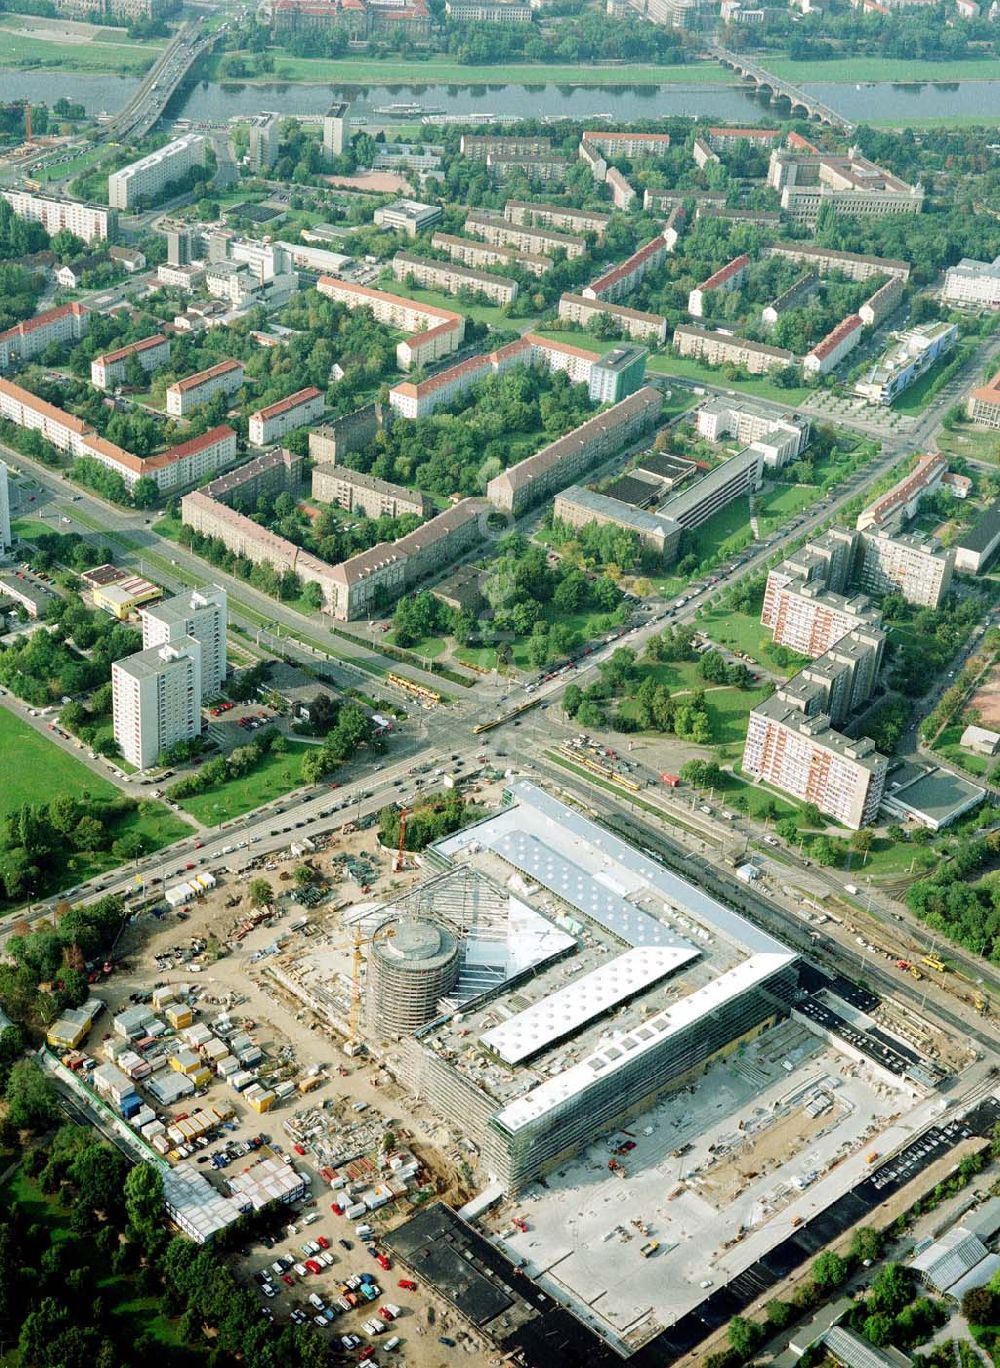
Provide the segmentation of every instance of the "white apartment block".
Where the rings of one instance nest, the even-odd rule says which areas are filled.
[[[436,231],[431,238],[431,246],[436,249],[446,251],[452,260],[473,268],[496,265],[520,267],[539,278],[553,266],[552,258],[538,254],[518,252],[515,248],[485,243],[473,239]]]
[[[630,160],[641,157],[660,157],[670,148],[670,135],[666,133],[648,133],[622,132],[606,130],[586,130],[581,137],[609,157],[622,156]]]
[[[994,310],[1000,308],[1000,255],[990,263],[968,258],[961,259],[958,264],[949,268],[946,274],[942,298],[947,302],[967,306]]]
[[[278,440],[289,432],[316,420],[322,415],[324,407],[324,396],[318,388],[311,386],[252,414],[249,420],[249,441],[251,445],[260,446]]]
[[[65,228],[87,243],[110,241],[116,235],[118,217],[116,209],[17,190],[6,189],[0,192],[17,216],[28,221],[41,223],[51,236]]]
[[[772,629],[774,642],[813,659],[823,655],[851,632],[866,626],[877,625],[878,615],[865,595],[849,597],[831,592],[820,583],[807,583],[795,578],[789,583],[780,583],[784,576],[778,573],[777,582],[771,587],[776,574],[773,570],[769,576],[761,622]]]
[[[154,647],[113,663],[112,672],[114,737],[125,759],[140,770],[153,766],[162,752],[175,744],[196,738],[201,732],[201,646],[195,638],[185,637],[175,642]]]
[[[851,314],[844,319],[822,339],[813,346],[803,359],[802,366],[804,372],[823,376],[834,369],[858,344],[862,339],[864,326],[859,314]]]
[[[518,282],[512,279],[406,252],[398,252],[391,265],[395,279],[402,282],[412,277],[418,286],[438,290],[454,295],[467,291],[482,295],[501,308],[513,303],[518,293]]]
[[[955,563],[955,549],[946,550],[935,544],[910,534],[888,535],[880,531],[862,534],[858,570],[860,586],[864,592],[879,595],[898,591],[909,603],[934,608],[938,607],[946,595],[950,586]]]
[[[796,364],[796,357],[791,351],[762,344],[724,332],[712,331],[693,324],[676,326],[673,336],[673,345],[679,355],[696,357],[711,365],[735,364],[741,366],[751,374],[764,374],[772,370]]]
[[[882,285],[859,307],[858,314],[866,327],[873,328],[896,310],[902,300],[904,292],[904,281],[901,277],[893,275]]]
[[[612,201],[616,208],[623,212],[627,211],[631,204],[637,197],[637,192],[631,183],[621,171],[612,166],[606,173],[605,182],[611,193]]]
[[[512,246],[522,251],[544,255],[560,249],[564,250],[567,258],[572,259],[583,255],[587,249],[587,241],[582,237],[526,224],[520,224],[490,213],[476,210],[470,213],[465,220],[464,232],[496,245]]]
[[[585,286],[581,292],[585,298],[605,300],[609,302],[616,302],[630,293],[648,273],[661,265],[670,249],[663,235],[659,235],[640,247],[622,263],[609,269]]]
[[[549,227],[574,234],[593,233],[599,240],[603,237],[610,222],[610,215],[593,211],[532,201],[507,200],[504,209],[504,218],[510,222],[521,225]]]
[[[162,333],[150,337],[94,358],[91,363],[91,383],[97,388],[108,389],[125,380],[128,358],[133,355],[147,376],[166,365],[170,357],[170,342]]]
[[[11,382],[0,379],[0,417],[27,429],[37,431],[59,450],[68,452],[75,457],[83,455],[85,441],[93,435],[93,429],[84,421],[66,413]]]
[[[193,374],[169,386],[166,391],[166,412],[173,417],[185,417],[195,408],[207,402],[218,393],[232,394],[242,386],[244,381],[244,367],[238,360],[227,359],[201,372]]]
[[[81,304],[75,302],[43,312],[32,318],[23,321],[0,333],[0,371],[7,369],[15,362],[31,360],[53,343],[60,344],[78,340],[89,332],[90,312]]]
[[[9,492],[8,469],[5,463],[0,460],[0,554],[6,552],[12,544]]]
[[[993,429],[1000,429],[1000,372],[998,372],[985,384],[973,390],[967,398],[966,413],[969,421],[978,426]]]
[[[564,293],[560,298],[558,309],[558,317],[585,327],[593,318],[604,315],[612,319],[621,334],[635,340],[649,342],[655,345],[662,345],[666,340],[668,326],[666,318],[660,315],[610,303],[603,300],[589,299],[577,294]]]
[[[236,432],[224,424],[159,454],[139,458],[94,433],[84,439],[81,454],[97,460],[122,477],[129,491],[133,490],[140,478],[152,478],[162,492],[168,492],[199,481],[233,460],[238,452]]]
[[[704,317],[709,298],[713,293],[728,294],[739,290],[746,280],[749,269],[749,257],[743,253],[709,276],[701,285],[691,290],[688,299],[688,312],[695,317]]]
[[[456,350],[465,338],[465,319],[461,314],[323,275],[316,284],[317,291],[350,309],[369,308],[377,321],[410,334],[397,345],[396,355],[399,368],[405,371],[427,364]]]
[[[887,759],[876,751],[871,739],[851,740],[832,729],[826,715],[808,716],[779,692],[750,712],[743,761],[743,772],[805,802],[813,802],[824,813],[855,829],[874,824],[881,801],[888,767]]]
[[[905,282],[909,278],[910,264],[898,259],[881,258],[869,255],[843,252],[799,242],[794,243],[788,242],[765,247],[762,252],[762,256],[776,256],[813,268],[820,276],[836,271],[853,280],[863,281],[879,275],[897,276]]]
[[[201,647],[201,699],[210,698],[217,693],[226,676],[228,611],[226,590],[216,586],[211,589],[190,591],[141,609],[144,651],[169,644],[179,645],[189,638],[195,639]]]
[[[191,133],[174,140],[147,156],[108,175],[108,196],[110,207],[118,209],[133,209],[143,197],[153,198],[171,181],[176,179],[191,167],[204,165],[206,141],[202,135]]]

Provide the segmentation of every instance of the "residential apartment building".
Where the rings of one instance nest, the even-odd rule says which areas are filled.
[[[308,435],[308,455],[317,464],[341,464],[351,452],[363,450],[373,442],[381,432],[389,429],[394,414],[380,403],[371,403],[326,421],[321,426],[311,429]]]
[[[792,309],[797,308],[806,301],[818,284],[819,278],[815,272],[807,271],[802,275],[770,303],[761,310],[761,320],[764,326],[773,327],[783,315]]]
[[[91,362],[90,373],[91,383],[97,388],[108,389],[123,383],[126,378],[128,359],[133,356],[147,376],[168,364],[170,357],[170,341],[162,334],[156,334],[148,338],[132,343],[94,358]]]
[[[822,582],[810,582],[800,576],[788,580],[787,564],[780,569],[785,573],[772,571],[769,576],[761,619],[762,624],[772,630],[774,642],[813,659],[823,655],[853,630],[878,627],[881,616],[864,594],[845,595],[834,593],[823,586]]]
[[[491,244],[509,246],[525,252],[547,256],[561,249],[569,260],[581,256],[587,251],[587,241],[582,237],[526,224],[520,224],[486,211],[474,210],[467,215],[463,231]]]
[[[31,360],[53,344],[61,345],[77,341],[89,331],[90,311],[80,303],[74,302],[44,312],[21,322],[0,333],[0,371],[8,369],[14,364]]]
[[[535,136],[469,135],[464,133],[460,142],[461,155],[471,161],[486,162],[490,156],[505,158],[535,159],[553,155],[552,138]]]
[[[865,158],[857,148],[851,148],[846,155],[796,153],[786,149],[775,149],[771,154],[767,184],[780,193],[782,209],[798,224],[814,227],[822,207],[829,206],[835,213],[859,217],[880,217],[888,215],[921,213],[925,193],[922,186],[908,184]]]
[[[228,358],[203,371],[191,375],[167,387],[165,393],[167,414],[176,417],[185,417],[195,408],[207,402],[218,393],[229,395],[241,388],[244,382],[244,368],[241,362]]]
[[[667,243],[662,235],[658,235],[641,247],[622,263],[605,271],[583,289],[581,293],[586,298],[617,302],[634,290],[647,274],[661,265],[669,251]]]
[[[8,468],[4,462],[0,461],[0,554],[9,550],[12,544],[9,489]]]
[[[377,149],[373,163],[373,169],[389,170],[402,172],[413,171],[423,174],[441,169],[444,147],[440,145],[397,143],[376,144]]]
[[[474,269],[493,265],[516,266],[540,278],[552,266],[552,259],[544,255],[520,252],[511,247],[487,244],[474,239],[437,231],[431,237],[431,246],[438,250],[446,251],[451,259]]]
[[[589,299],[577,294],[564,293],[559,299],[558,318],[586,327],[595,317],[606,316],[612,320],[620,333],[634,340],[648,342],[655,346],[665,344],[667,333],[667,321],[665,317],[596,299]]]
[[[328,107],[323,119],[323,144],[327,160],[331,160],[343,153],[349,137],[349,119],[350,104],[345,102],[335,102]]]
[[[897,309],[902,301],[904,293],[904,279],[895,274],[884,282],[859,308],[858,314],[867,328],[874,328]]]
[[[699,135],[694,138],[692,145],[692,157],[699,169],[703,169],[709,164],[719,164],[721,160],[717,153],[713,150],[707,139]]]
[[[377,321],[411,334],[396,346],[397,365],[404,371],[427,364],[456,350],[465,338],[465,318],[460,314],[323,275],[316,284],[317,291],[350,309],[369,308]]]
[[[163,147],[108,175],[108,200],[111,207],[117,209],[134,209],[140,201],[154,199],[166,185],[194,166],[203,166],[205,161],[206,140],[201,134],[189,133],[170,142]]]
[[[694,202],[696,206],[696,213],[703,208],[725,209],[727,194],[721,191],[686,190],[669,190],[645,189],[644,194],[643,207],[647,212],[668,213],[677,208],[682,208],[686,202]]]
[[[1000,546],[1000,499],[994,501],[973,526],[962,534],[955,546],[955,568],[964,573],[977,574],[985,569]]]
[[[182,638],[175,642],[153,647],[112,663],[112,673],[114,737],[125,760],[140,770],[155,765],[160,754],[174,745],[198,737],[201,731],[201,646],[195,638]]]
[[[705,138],[711,148],[717,152],[730,151],[743,146],[769,148],[781,140],[782,134],[779,129],[743,128],[721,126],[708,128]]]
[[[662,157],[670,147],[670,135],[666,133],[641,133],[606,130],[586,130],[581,137],[605,154],[608,158],[623,157],[632,160],[644,157]]]
[[[947,458],[938,453],[921,455],[915,468],[886,492],[861,511],[856,520],[856,528],[861,531],[877,528],[889,529],[898,526],[915,516],[922,498],[938,489],[948,468]]]
[[[614,207],[623,212],[627,211],[637,197],[637,192],[625,175],[618,168],[612,167],[607,170],[604,180],[609,189]]]
[[[827,716],[805,714],[795,700],[786,698],[784,688],[779,688],[775,694],[750,712],[742,765],[744,773],[794,796],[801,801],[814,803],[821,811],[855,830],[875,823],[884,790],[889,761],[877,752],[871,739],[851,740],[833,729]]]
[[[283,492],[298,494],[301,488],[304,457],[290,451],[286,448],[275,447],[252,458],[236,468],[212,480],[201,492],[221,504],[250,511],[255,509],[261,495],[276,495]]]
[[[483,521],[488,506],[480,500],[466,498],[451,506],[416,530],[392,543],[377,545],[332,568],[329,573],[333,596],[330,607],[334,617],[342,621],[354,620],[386,605],[429,575],[446,567],[482,538]]]
[[[166,263],[161,263],[157,268],[157,279],[158,283],[191,295],[205,281],[206,273],[205,267],[199,264],[191,263],[183,265],[173,265]]]
[[[88,244],[113,241],[117,233],[118,215],[116,209],[15,189],[4,189],[1,194],[18,217],[28,221],[41,223],[51,236],[64,229],[71,232]]]
[[[741,446],[759,442],[765,450],[764,460],[766,466],[779,468],[798,458],[808,445],[812,428],[809,418],[792,411],[785,411],[742,397],[730,399],[719,397],[708,401],[697,411],[696,420],[698,435],[715,443],[730,437]]]
[[[169,492],[197,482],[235,459],[237,452],[237,439],[235,431],[226,425],[221,425],[157,455],[138,457],[96,435],[85,437],[81,454],[96,460],[121,476],[130,492],[142,477],[153,479],[161,492]]]
[[[545,227],[580,235],[593,233],[598,240],[602,239],[610,221],[609,215],[593,211],[532,201],[507,200],[504,209],[504,218],[513,224]]]
[[[447,18],[456,23],[468,23],[498,25],[527,24],[532,22],[533,14],[532,6],[519,0],[446,0],[445,11]]]
[[[294,429],[304,426],[319,419],[324,409],[324,395],[316,386],[309,386],[275,403],[253,413],[249,420],[249,440],[251,445],[262,446],[278,440]]]
[[[709,296],[717,293],[722,294],[732,293],[740,289],[746,280],[749,270],[750,260],[748,255],[742,253],[711,275],[700,285],[689,292],[687,308],[693,317],[705,317],[706,306],[710,307]]]
[[[565,158],[556,156],[520,156],[491,153],[485,161],[492,180],[495,184],[502,185],[513,176],[522,176],[529,181],[545,186],[563,187],[570,164]]]
[[[211,589],[189,591],[162,601],[141,610],[144,651],[169,644],[178,645],[193,637],[201,647],[201,699],[211,698],[219,691],[227,672],[228,601],[226,590],[217,586]]]
[[[320,502],[336,504],[351,513],[362,513],[371,518],[385,516],[396,518],[408,513],[425,520],[431,507],[424,496],[405,487],[385,481],[342,465],[322,464],[313,468],[311,490],[313,499]]]
[[[662,407],[662,396],[651,387],[644,387],[607,411],[597,415],[535,454],[507,469],[490,481],[487,487],[487,498],[497,507],[516,516],[555,492],[568,486],[600,460],[624,448],[655,425]]]
[[[933,323],[923,324],[894,334],[891,342],[877,362],[856,381],[854,388],[855,394],[873,404],[888,406],[942,357],[956,346],[959,336],[958,327],[943,320]]]
[[[674,493],[658,507],[660,516],[672,519],[681,529],[693,530],[737,499],[749,494],[761,485],[763,466],[763,452],[757,443],[750,445]]]
[[[723,332],[709,330],[694,324],[676,326],[673,336],[673,345],[679,355],[696,357],[711,365],[735,364],[742,367],[752,374],[761,374],[796,364],[797,359],[791,351],[755,342]]]
[[[942,297],[945,302],[971,307],[995,310],[1000,308],[1000,255],[990,263],[968,258],[961,259],[957,265],[950,267],[946,273]]]
[[[592,401],[599,404],[610,403],[615,404],[635,392],[643,385],[648,354],[645,348],[629,345],[619,345],[593,361],[589,381],[589,396]]]
[[[856,576],[864,592],[880,596],[886,593],[899,592],[908,602],[931,608],[938,608],[949,590],[956,559],[956,552],[911,534],[889,535],[881,530],[861,534]]]
[[[250,124],[249,133],[249,164],[252,170],[259,173],[268,171],[277,161],[280,137],[280,117],[276,114],[262,115]]]
[[[597,147],[589,142],[586,138],[582,138],[578,148],[578,158],[586,164],[591,173],[593,180],[600,185],[605,181],[608,170],[608,163]]]
[[[776,256],[810,267],[822,276],[836,271],[852,280],[864,281],[875,276],[898,276],[904,283],[909,279],[910,265],[905,261],[839,251],[803,243],[784,242],[765,247],[762,252],[763,257]]]
[[[970,422],[980,427],[1000,429],[1000,370],[984,385],[976,388],[969,394],[966,405],[966,415]],[[0,336],[0,344],[4,340]]]
[[[682,529],[674,520],[579,485],[573,485],[555,495],[553,507],[554,519],[571,527],[582,527],[594,524],[615,526],[636,534],[643,548],[656,555],[666,564],[671,563],[676,557]]]
[[[858,314],[853,314],[844,318],[822,339],[813,346],[803,359],[802,363],[803,371],[811,374],[822,375],[831,371],[860,343],[863,333],[863,322]]]
[[[392,231],[402,232],[412,238],[442,219],[443,211],[440,206],[426,204],[412,200],[399,200],[387,205],[379,207],[374,211],[373,220],[376,225]]]
[[[467,291],[483,296],[500,307],[510,306],[518,296],[518,282],[512,279],[406,252],[398,252],[393,259],[392,268],[396,281],[406,281],[412,277],[417,285],[455,295]]]
[[[89,424],[40,399],[24,388],[4,379],[0,379],[0,417],[26,429],[38,431],[42,437],[58,449],[77,457],[84,455],[84,442],[95,435]]]

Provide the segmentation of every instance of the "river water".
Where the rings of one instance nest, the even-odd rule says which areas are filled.
[[[267,109],[290,115],[322,112],[335,96],[353,100],[356,117],[393,103],[410,103],[451,114],[485,113],[546,115],[579,118],[603,114],[620,121],[680,115],[729,121],[760,119],[768,112],[768,102],[746,89],[728,85],[708,86],[565,87],[551,84],[476,86],[419,84],[371,87],[326,85],[214,83],[202,82],[188,89],[170,105],[169,116],[214,122]],[[917,116],[923,121],[970,115],[987,122],[1000,119],[1000,80],[985,82],[852,85],[838,84],[804,84],[803,89],[858,124],[871,119],[907,123]],[[29,99],[50,104],[62,96],[83,103],[89,115],[121,109],[138,82],[133,78],[52,71],[0,71],[0,85],[6,100]]]

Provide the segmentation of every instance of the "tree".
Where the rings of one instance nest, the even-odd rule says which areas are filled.
[[[563,706],[565,711],[569,717],[575,717],[580,707],[583,700],[583,694],[581,688],[575,684],[568,684],[564,691],[563,698]]]
[[[129,1223],[143,1242],[149,1244],[156,1243],[162,1231],[163,1215],[163,1182],[159,1171],[147,1162],[135,1165],[129,1172],[124,1183],[125,1206]]]
[[[259,907],[268,906],[272,902],[273,891],[269,881],[264,878],[256,878],[250,881],[248,888],[248,893],[253,906]]]
[[[870,849],[875,836],[875,831],[871,828],[861,827],[852,834],[850,841],[852,849],[860,853],[868,853]]]
[[[902,1264],[892,1262],[881,1268],[872,1282],[867,1299],[871,1311],[895,1317],[912,1300],[913,1286],[913,1276]]]
[[[873,1261],[880,1256],[883,1245],[883,1235],[881,1231],[872,1227],[859,1227],[852,1236],[851,1251],[852,1256],[860,1262]]]
[[[159,487],[154,479],[143,475],[136,483],[132,492],[133,501],[136,507],[141,509],[150,508],[156,505],[159,499]]]
[[[994,1326],[1000,1318],[1000,1295],[988,1286],[971,1288],[964,1294],[961,1304],[962,1313],[972,1326]]]
[[[759,1324],[741,1316],[736,1316],[730,1322],[728,1328],[728,1337],[731,1348],[742,1359],[749,1359],[763,1335]]]
[[[39,1131],[46,1129],[59,1115],[54,1086],[49,1075],[44,1072],[33,1059],[24,1059],[16,1062],[11,1069],[4,1095],[7,1106],[7,1114],[11,1124],[20,1129]]]
[[[848,1275],[849,1269],[845,1260],[832,1251],[828,1250],[818,1256],[812,1267],[811,1274],[813,1283],[818,1287],[824,1290],[832,1290],[842,1285]]]
[[[324,602],[322,589],[319,584],[314,581],[310,581],[304,587],[302,594],[302,599],[306,606],[315,611],[321,610]]]

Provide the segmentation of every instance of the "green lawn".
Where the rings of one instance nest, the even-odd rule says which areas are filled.
[[[32,542],[37,536],[50,535],[55,528],[37,519],[26,518],[24,519],[15,519],[11,525],[12,536],[16,539]]]
[[[939,358],[923,376],[910,386],[890,405],[894,412],[914,416],[919,415],[931,400],[942,383],[942,373],[954,364],[956,358],[954,350]]]
[[[58,68],[62,70],[90,73],[122,75],[142,75],[153,65],[160,48],[151,44],[110,43],[61,43],[8,31],[4,33],[2,48],[2,62],[6,68]]]
[[[757,510],[764,524],[762,531],[770,532],[779,528],[790,518],[814,504],[819,496],[819,490],[813,485],[783,485],[770,491],[757,502]]]
[[[769,56],[761,60],[768,71],[795,84],[887,82],[901,83],[988,80],[997,80],[996,60],[991,58],[942,61],[851,56],[846,58],[815,61],[801,61]]]
[[[1000,762],[997,758],[978,755],[960,746],[960,738],[968,722],[967,718],[961,718],[943,730],[934,746],[934,751],[946,761],[960,767],[970,774],[980,777],[985,777],[1000,766]]]
[[[710,61],[667,66],[625,63],[613,66],[562,64],[463,65],[446,59],[388,61],[364,57],[340,59],[313,59],[288,56],[276,50],[274,72],[239,83],[286,81],[336,84],[421,85],[437,83],[464,86],[473,85],[516,84],[540,87],[552,84],[566,86],[652,86],[667,84],[724,86],[737,84],[736,76]],[[240,55],[252,62],[254,54],[244,53]]]
[[[290,751],[284,754],[269,753],[252,773],[242,778],[228,781],[201,794],[179,800],[181,807],[206,825],[216,825],[255,809],[302,785],[301,771],[303,760],[309,749],[306,744],[290,742]]]
[[[0,708],[0,752],[4,760],[4,778],[0,788],[0,818],[25,803],[46,803],[57,794],[65,793],[78,798],[86,794],[96,799],[111,800],[119,793],[115,786],[92,771],[5,708]]]
[[[698,670],[697,662],[643,663],[638,667],[642,678],[650,677],[667,686],[672,695],[683,695],[699,689],[705,690],[706,707],[712,726],[712,744],[723,746],[742,742],[746,733],[746,720],[749,713],[766,695],[763,689],[744,690],[711,684],[703,679]],[[622,711],[628,716],[635,716],[635,711],[631,700],[627,699],[622,703]]]
[[[482,303],[470,303],[451,295],[436,291],[419,288],[409,289],[404,282],[392,280],[379,283],[378,287],[386,292],[457,313],[499,329],[510,329],[518,321],[508,317],[500,307]],[[527,314],[517,316],[521,321],[533,317],[530,309]]]
[[[935,438],[939,450],[945,454],[994,463],[1000,462],[1000,434],[994,431],[981,429],[965,423],[956,423],[952,429],[942,428],[936,433]]]
[[[710,367],[693,358],[677,356],[668,351],[650,357],[648,369],[660,374],[677,376],[694,382],[733,390],[791,406],[799,404],[810,394],[810,390],[802,385],[783,389],[765,376],[736,380],[727,379],[722,370]]]
[[[395,632],[389,632],[384,639],[386,644],[407,650],[413,654],[428,660],[438,659],[446,651],[446,641],[444,637],[434,636],[426,638],[415,644],[404,647],[398,647]],[[380,645],[376,642],[373,647],[377,652]]]

